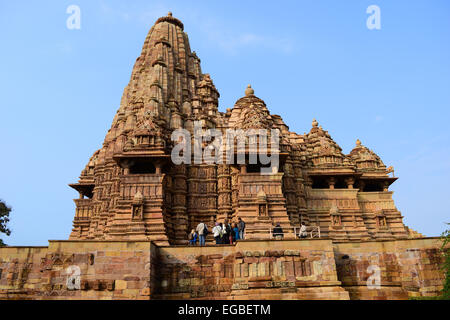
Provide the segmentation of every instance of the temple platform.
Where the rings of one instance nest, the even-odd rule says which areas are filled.
[[[0,299],[144,299],[309,299],[406,299],[412,296],[437,296],[442,288],[444,276],[440,268],[442,260],[439,237],[407,240],[352,242],[338,243],[329,239],[281,240],[242,240],[233,245],[183,246],[158,246],[148,241],[49,241],[48,247],[0,247]]]

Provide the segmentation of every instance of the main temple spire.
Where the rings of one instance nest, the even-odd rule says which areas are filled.
[[[152,240],[159,244],[184,244],[189,231],[202,221],[211,227],[216,220],[243,218],[247,224],[248,238],[266,238],[272,223],[279,223],[293,237],[293,227],[304,221],[323,229],[323,235],[342,240],[377,238],[389,239],[406,236],[400,214],[394,205],[388,187],[396,179],[387,175],[390,171],[376,154],[362,145],[357,145],[348,156],[314,118],[310,132],[302,135],[291,132],[280,116],[270,112],[264,101],[255,95],[255,91],[250,84],[244,89],[245,95],[237,100],[233,108],[224,113],[218,111],[219,94],[209,74],[202,74],[199,57],[192,51],[182,22],[169,13],[159,18],[149,32],[131,73],[131,78],[123,94],[119,109],[101,147],[91,158],[77,183],[70,185],[81,194],[75,201],[77,207],[71,239]],[[244,137],[248,132],[266,132],[270,147],[270,166],[264,160],[250,161],[250,155],[256,154],[263,139],[245,148],[245,161],[241,163],[193,163],[175,164],[171,157],[176,142],[172,140],[172,133],[177,129],[185,129],[193,135],[196,122],[200,123],[204,132],[218,130],[224,135],[230,128]],[[383,202],[383,212],[373,217],[372,207]],[[377,230],[373,225],[382,223],[392,229]],[[329,204],[336,204],[339,211],[330,211]],[[261,175],[263,169],[271,169],[271,175]],[[272,157],[278,154],[277,160],[272,166]]]

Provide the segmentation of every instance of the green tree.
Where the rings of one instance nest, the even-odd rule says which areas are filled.
[[[4,233],[8,236],[10,235],[11,231],[7,226],[7,225],[9,221],[9,215],[11,211],[11,208],[7,206],[4,202],[0,200],[0,233]],[[0,247],[5,245],[2,239],[0,239]]]
[[[444,257],[444,260],[443,269],[445,273],[444,287],[442,293],[442,298],[445,299],[450,300],[450,249],[447,247],[450,242],[450,229],[449,229],[442,233],[443,243],[441,249],[443,253]],[[448,222],[447,225],[450,225]]]

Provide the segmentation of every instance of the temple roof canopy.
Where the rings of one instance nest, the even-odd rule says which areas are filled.
[[[254,91],[249,84],[245,91],[245,96],[237,100],[232,110],[229,122],[231,127],[238,129],[269,129],[274,128],[274,120],[266,106],[264,101],[254,95]]]
[[[368,168],[379,169],[377,168],[385,169],[385,166],[380,157],[374,152],[362,144],[358,138],[356,141],[356,145],[349,155],[352,159],[352,160],[356,162],[357,166],[361,169],[370,169]]]

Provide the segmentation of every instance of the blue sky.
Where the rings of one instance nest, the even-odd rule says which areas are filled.
[[[400,179],[391,186],[398,209],[402,212],[406,224],[429,237],[439,235],[450,220],[449,198],[450,166],[450,89],[450,2],[444,0],[402,1],[361,0],[259,1],[58,1],[0,1],[0,32],[2,43],[0,54],[0,197],[13,207],[10,226],[13,232],[10,237],[2,236],[9,245],[46,245],[48,239],[67,239],[71,230],[76,192],[66,185],[75,182],[94,151],[101,147],[105,135],[119,106],[122,93],[130,78],[132,66],[140,52],[146,35],[156,19],[170,11],[184,23],[192,47],[202,60],[202,71],[210,74],[221,95],[219,108],[222,112],[243,95],[247,84],[251,83],[256,95],[264,100],[272,113],[281,115],[292,131],[302,133],[310,130],[312,118],[316,118],[347,154],[352,149],[357,138],[379,155],[387,166],[392,165]],[[81,8],[81,30],[68,30],[66,8],[73,3]],[[368,30],[366,8],[373,3],[381,8],[381,30]]]

